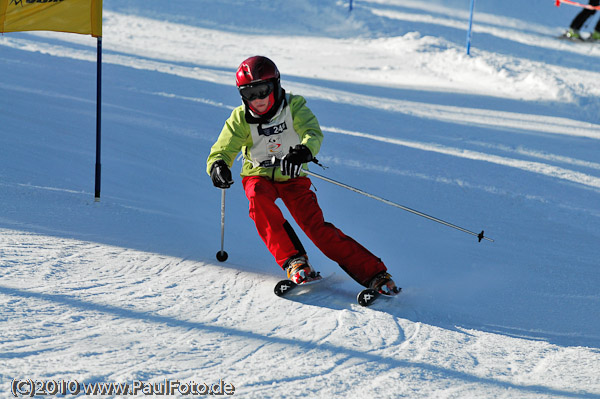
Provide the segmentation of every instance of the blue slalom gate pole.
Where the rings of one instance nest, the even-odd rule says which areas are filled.
[[[467,34],[466,51],[467,55],[470,55],[471,40],[472,26],[473,17],[474,7],[475,0],[471,0],[470,5],[470,15],[468,29]]]

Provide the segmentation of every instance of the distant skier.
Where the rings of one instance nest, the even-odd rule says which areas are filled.
[[[311,181],[302,171],[303,164],[312,161],[320,148],[323,138],[319,123],[302,96],[286,93],[280,85],[280,74],[275,64],[268,58],[261,56],[253,56],[242,62],[236,71],[236,82],[243,104],[234,109],[223,128],[207,159],[207,171],[216,187],[226,189],[233,184],[230,168],[241,150],[244,158],[241,173],[243,186],[249,202],[249,213],[256,226],[258,233],[277,262],[287,273],[288,278],[300,284],[315,273],[309,262],[305,249],[291,226],[275,202],[280,197],[296,222],[318,248],[363,286],[375,289],[384,294],[396,294],[398,290],[383,262],[360,244],[333,225],[325,221],[315,193],[310,189]]]
[[[580,31],[586,21],[597,12],[595,9],[591,9],[583,8],[581,12],[576,15],[571,24],[569,29],[565,32],[564,37],[574,40],[583,40]],[[596,25],[594,30],[591,34],[587,40],[594,41],[600,41],[600,18]],[[589,5],[597,8],[600,4],[600,0],[589,0]]]

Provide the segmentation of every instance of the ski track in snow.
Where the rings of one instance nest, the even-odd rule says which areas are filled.
[[[600,178],[571,170],[542,163],[515,159],[462,149],[448,147],[432,143],[422,143],[383,137],[371,134],[356,132],[329,127],[322,127],[326,132],[348,135],[356,137],[360,137],[427,151],[435,152],[456,157],[488,162],[519,169],[561,179],[588,186],[596,189],[600,188]]]
[[[558,49],[565,52],[595,57],[600,57],[600,49],[593,46],[574,46],[567,42],[557,43],[556,37],[561,33],[548,26],[535,23],[524,24],[522,20],[492,15],[477,11],[476,21],[472,28],[474,36],[481,34],[487,34],[498,38],[512,41],[521,44],[553,50]],[[433,7],[427,4],[411,1],[403,1],[399,8],[433,12],[429,15],[416,15],[412,12],[404,12],[387,9],[371,9],[372,14],[395,20],[413,22],[420,22],[458,29],[465,32],[468,27],[469,14],[468,10],[458,10],[437,5]],[[386,5],[386,1],[366,0],[367,3]],[[440,15],[437,18],[434,14]]]
[[[291,82],[288,86],[294,91],[304,93],[305,98],[314,98],[333,102],[385,110],[423,118],[472,126],[481,126],[504,130],[508,129],[525,132],[542,133],[600,139],[600,125],[557,117],[461,107],[439,105],[369,96]],[[508,158],[484,153],[448,147],[434,143],[422,143],[384,137],[332,127],[324,127],[329,132],[361,137],[462,158],[490,162],[562,179],[594,188],[600,188],[600,178],[595,176],[542,163]],[[124,56],[109,56],[104,56],[105,62],[120,65],[161,72],[216,83],[229,85],[229,73],[211,71],[197,67],[188,67]],[[28,51],[39,51],[57,56],[62,56],[91,61],[95,60],[93,53],[76,51],[62,46],[52,46],[20,40],[5,39],[5,44]],[[176,98],[201,103],[220,108],[232,109],[235,107],[209,99],[181,96],[170,93],[153,93],[168,98]],[[543,158],[575,164],[587,167],[598,168],[598,164],[550,154]],[[0,87],[16,89],[12,86],[0,83]]]
[[[13,321],[10,325],[2,323],[2,353],[15,376],[29,375],[41,379],[73,379],[74,374],[88,382],[143,380],[156,374],[154,359],[159,359],[164,378],[197,379],[196,364],[203,364],[201,377],[210,383],[223,378],[239,387],[238,394],[244,397],[260,397],[274,390],[284,397],[340,395],[363,397],[369,393],[387,397],[386,386],[394,386],[393,380],[400,378],[408,383],[423,379],[439,392],[452,392],[454,383],[462,382],[462,394],[509,391],[521,397],[572,396],[561,385],[594,386],[595,373],[585,368],[597,355],[597,350],[581,348],[577,350],[477,331],[437,327],[400,318],[408,310],[387,304],[388,310],[366,309],[351,304],[353,298],[317,290],[313,296],[265,301],[263,296],[245,294],[254,290],[266,295],[277,279],[244,271],[224,280],[222,267],[197,262],[93,243],[0,229],[0,255],[4,272],[0,280],[0,307],[5,319]],[[234,376],[228,370],[240,363],[269,364],[268,368],[237,369]],[[263,312],[293,314],[283,324],[280,318],[264,319]],[[573,379],[566,382],[561,374],[566,367],[576,367],[580,372],[571,374]],[[95,368],[72,369],[83,359]],[[26,355],[30,361],[18,369],[18,359]],[[280,384],[286,384],[288,395],[276,389]],[[400,387],[393,395],[411,395]],[[548,372],[557,377],[554,383],[548,383]],[[55,331],[62,331],[60,340],[56,339]],[[311,306],[318,302],[329,306]],[[123,358],[123,350],[132,356]],[[327,382],[332,377],[338,384]],[[490,370],[497,376],[490,379]]]
[[[356,232],[377,245],[393,245],[386,259],[398,271],[404,290],[399,298],[377,303],[367,310],[355,304],[359,286],[337,268],[329,280],[283,300],[272,295],[273,286],[282,276],[281,270],[259,266],[271,258],[256,249],[242,260],[253,226],[228,219],[227,242],[234,252],[228,262],[217,265],[212,257],[217,208],[207,206],[215,195],[200,164],[170,165],[181,152],[171,150],[198,145],[199,130],[213,130],[217,116],[205,125],[191,126],[165,116],[187,104],[183,112],[227,112],[237,106],[209,91],[195,95],[181,87],[145,88],[145,81],[130,80],[103,104],[108,128],[118,127],[119,145],[108,146],[108,193],[99,204],[92,204],[85,184],[70,170],[46,183],[44,170],[53,165],[36,153],[66,156],[48,135],[33,134],[51,118],[22,127],[26,161],[5,151],[0,158],[0,350],[0,397],[9,397],[12,378],[114,382],[179,380],[210,383],[225,380],[237,387],[234,397],[253,398],[400,398],[600,398],[600,336],[597,332],[597,228],[600,161],[593,155],[600,138],[600,92],[600,74],[589,67],[577,69],[571,65],[597,60],[600,48],[556,41],[554,27],[479,12],[473,32],[478,37],[580,58],[567,64],[477,47],[471,59],[450,38],[411,31],[394,34],[402,24],[460,31],[466,29],[468,11],[419,1],[367,0],[357,3],[353,16],[339,13],[340,1],[321,16],[320,5],[307,0],[295,4],[294,12],[315,13],[316,25],[333,17],[344,24],[337,33],[296,36],[292,30],[275,35],[250,26],[250,33],[201,27],[104,10],[104,63],[132,70],[154,73],[156,81],[172,77],[231,88],[233,67],[256,48],[270,48],[284,74],[285,87],[342,116],[321,126],[331,140],[345,139],[343,152],[319,154],[319,159],[365,184],[382,180],[395,195],[416,195],[424,207],[452,211],[467,220],[485,216],[501,239],[476,251],[453,236],[431,235],[427,226],[401,222],[375,207],[357,212],[355,197],[333,204],[353,215],[345,220]],[[95,41],[88,37],[47,32],[0,36],[0,48],[22,53],[25,64],[36,55],[96,63]],[[14,111],[48,102],[65,103],[85,122],[94,99],[77,95],[68,76],[78,76],[66,66],[63,92],[16,77],[0,81],[0,92],[14,94]],[[382,132],[351,120],[357,110],[369,121],[385,115],[457,134],[447,136],[435,131],[404,137],[391,128]],[[191,192],[165,194],[171,187],[200,185],[192,206],[182,199]],[[380,150],[385,158],[406,148],[408,165],[371,156]],[[237,25],[230,3],[220,7],[229,24]],[[231,192],[227,202],[241,208],[243,194]],[[408,237],[414,227],[426,231],[424,242]],[[499,100],[520,101],[522,106],[506,111]],[[114,176],[113,161],[134,177]],[[74,139],[69,151],[88,154]],[[0,108],[0,123],[10,119],[11,112]],[[479,129],[477,136],[461,137],[465,129]],[[414,90],[427,95],[395,99]],[[290,3],[265,6],[283,12]],[[464,106],[453,105],[452,95],[462,98]],[[11,53],[7,62],[24,67]],[[228,206],[228,212],[247,216],[245,212]],[[178,232],[185,225],[194,224],[193,231]],[[139,131],[148,142],[133,141]],[[311,54],[300,64],[298,54]],[[354,29],[361,35],[343,35]]]

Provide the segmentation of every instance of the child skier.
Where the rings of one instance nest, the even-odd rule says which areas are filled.
[[[275,64],[268,57],[254,56],[242,62],[236,71],[236,82],[243,104],[236,108],[226,122],[207,159],[207,171],[215,187],[226,189],[233,184],[230,168],[237,155],[242,152],[244,159],[241,172],[242,184],[249,202],[249,214],[256,226],[258,233],[280,267],[287,272],[287,277],[297,283],[302,283],[315,274],[303,245],[275,202],[280,197],[298,225],[321,251],[335,262],[361,285],[391,296],[399,292],[384,263],[360,244],[330,223],[325,221],[315,194],[310,188],[311,182],[301,170],[304,164],[313,160],[320,148],[323,137],[318,121],[307,106],[303,97],[286,93],[280,85],[280,74]]]

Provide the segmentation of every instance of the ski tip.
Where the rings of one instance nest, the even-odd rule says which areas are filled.
[[[370,288],[364,289],[357,295],[357,300],[358,304],[365,307],[369,306],[374,303],[376,299],[380,297],[389,298],[393,298],[397,296],[397,295],[401,293],[402,289],[397,286],[392,292],[388,294],[382,293]]]
[[[366,307],[366,306],[370,306],[380,295],[376,290],[369,288],[362,290],[357,296],[357,301],[359,305]]]
[[[285,279],[287,280],[282,280],[277,283],[274,288],[274,294],[278,296],[282,296],[297,286],[297,284],[290,280]]]

